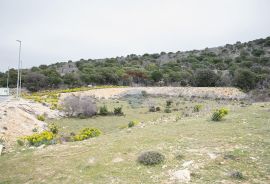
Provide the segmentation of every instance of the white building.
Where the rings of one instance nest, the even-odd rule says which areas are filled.
[[[8,96],[9,94],[9,88],[0,88],[0,96]]]

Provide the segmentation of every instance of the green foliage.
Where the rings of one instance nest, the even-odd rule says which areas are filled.
[[[173,101],[171,100],[167,100],[166,102],[166,106],[169,107],[172,105]]]
[[[137,161],[142,164],[145,165],[156,165],[161,163],[165,160],[165,156],[160,153],[156,151],[148,151],[143,153],[138,157]]]
[[[48,131],[44,131],[40,133],[35,133],[29,136],[26,136],[22,138],[26,140],[27,140],[29,144],[34,146],[38,146],[42,144],[52,144],[52,141],[54,137],[53,133]]]
[[[230,173],[230,177],[234,179],[241,180],[245,179],[244,178],[243,174],[242,173],[238,171],[233,171],[235,172]]]
[[[147,92],[143,90],[142,92],[141,90],[141,93],[143,97],[147,97],[148,96]]]
[[[200,104],[198,104],[194,106],[193,111],[195,112],[199,112],[202,108],[203,106]]]
[[[213,120],[211,121],[220,121],[224,116],[228,114],[229,110],[228,112],[228,109],[222,108],[221,109],[217,109],[212,115],[211,119]]]
[[[20,139],[19,140],[18,138],[17,143],[19,146],[24,146],[24,141]]]
[[[156,111],[160,111],[162,109],[160,107],[156,107]]]
[[[261,49],[253,49],[252,54],[257,57],[259,57],[264,54],[264,51]]]
[[[237,69],[239,70],[235,71],[234,82],[235,86],[239,87],[240,88],[248,91],[249,90],[253,89],[255,87],[256,83],[256,74],[251,71],[248,69]]]
[[[109,114],[109,113],[108,109],[106,105],[104,105],[100,107],[99,112],[100,115],[105,116]]]
[[[59,128],[58,127],[55,123],[51,123],[48,127],[50,131],[54,134],[57,134],[59,132]]]
[[[196,86],[203,87],[208,87],[215,86],[218,79],[218,78],[217,74],[213,71],[209,69],[199,69],[201,70],[197,70],[195,74],[195,80]]]
[[[149,108],[149,112],[156,112],[156,110],[155,106],[150,106]]]
[[[114,110],[114,115],[118,115],[119,116],[124,115],[123,110],[122,112],[122,107],[115,107]]]
[[[154,85],[160,85],[160,82],[165,85],[180,86],[197,86],[201,87],[214,86],[232,86],[232,76],[215,74],[217,70],[229,70],[232,74],[241,67],[246,67],[259,66],[263,68],[269,69],[270,65],[266,47],[270,46],[270,39],[269,38],[256,40],[246,43],[239,43],[232,45],[227,44],[224,48],[219,48],[221,53],[217,54],[208,49],[197,51],[191,51],[178,55],[178,53],[145,54],[144,56],[139,56],[132,54],[122,58],[111,58],[102,60],[82,59],[74,63],[74,72],[66,74],[62,67],[65,63],[58,63],[50,65],[43,65],[29,69],[22,70],[22,79],[25,87],[32,92],[48,89],[55,89],[61,87],[77,87],[90,90],[82,86],[95,85],[121,85],[128,86],[136,84],[145,86]],[[15,87],[17,79],[17,71],[14,69],[10,69],[10,87]],[[6,86],[7,72],[3,73],[0,72],[0,86]],[[269,86],[269,82],[265,82],[265,79],[259,78],[254,82],[265,87]],[[52,105],[51,109],[58,109],[57,105]],[[169,58],[161,62],[160,57]],[[257,74],[263,74],[260,70]],[[226,81],[230,81],[221,83],[218,81]],[[71,92],[72,91],[66,90],[66,92]]]
[[[73,137],[74,141],[80,141],[94,137],[96,137],[100,135],[101,133],[102,132],[98,129],[94,128],[84,128],[84,129],[80,131],[81,132]]]
[[[40,121],[45,121],[45,116],[43,115],[37,115],[37,119]]]
[[[168,107],[166,107],[164,111],[166,113],[171,113],[172,112],[170,108]]]
[[[140,123],[136,120],[132,120],[134,121],[130,121],[128,124],[129,129],[130,128],[135,126]]]
[[[156,82],[158,82],[162,79],[163,75],[160,71],[153,71],[151,74],[151,79],[152,79]]]

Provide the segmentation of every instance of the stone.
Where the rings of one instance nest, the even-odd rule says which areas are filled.
[[[191,161],[187,161],[182,164],[183,167],[187,167],[194,163],[194,161],[192,159]]]
[[[184,169],[182,170],[178,170],[173,173],[172,172],[171,180],[174,180],[180,183],[187,183],[191,180],[191,176],[190,176],[191,174],[189,170],[188,169]]]

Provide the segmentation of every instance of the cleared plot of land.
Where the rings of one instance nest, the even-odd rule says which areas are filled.
[[[61,98],[65,98],[68,95],[81,95],[94,96],[98,98],[106,98],[104,99],[112,98],[116,98],[129,94],[133,95],[142,93],[141,92],[141,91],[145,91],[150,94],[153,95],[179,96],[186,97],[193,97],[191,96],[198,97],[213,98],[236,99],[242,99],[246,97],[246,94],[240,91],[239,89],[230,87],[129,87],[125,88],[118,88],[96,89],[87,91],[70,93],[65,93],[61,94]]]
[[[76,131],[85,126],[98,127],[105,133],[101,136],[84,141],[53,145],[41,149],[25,150],[19,149],[15,152],[0,157],[0,183],[101,183],[176,183],[175,173],[180,170],[187,170],[191,172],[191,183],[269,183],[270,153],[270,103],[247,105],[232,101],[220,101],[195,99],[191,101],[182,99],[174,99],[173,113],[165,114],[161,112],[149,113],[147,107],[149,102],[138,102],[128,98],[117,101],[111,100],[102,100],[98,102],[99,105],[108,102],[110,108],[122,105],[127,117],[95,117],[95,119],[63,119],[56,123],[62,127],[61,132]],[[159,165],[151,167],[140,165],[136,161],[141,152],[152,150],[158,151],[166,157],[165,162]],[[222,106],[229,108],[230,112],[223,121],[215,122],[210,121],[211,111]],[[133,117],[145,122],[132,128],[119,129],[119,126],[126,125]],[[150,98],[151,103],[158,105],[164,110],[165,98]],[[234,179],[229,176],[233,171],[239,171],[245,176],[243,180]],[[192,112],[192,107],[196,104],[203,104],[204,108],[198,113]]]

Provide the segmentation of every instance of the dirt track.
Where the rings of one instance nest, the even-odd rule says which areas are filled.
[[[198,97],[209,98],[216,99],[214,98],[235,99],[242,99],[246,97],[246,94],[242,92],[238,89],[237,88],[223,87],[128,87],[126,88],[114,88],[98,89],[80,92],[69,93],[61,94],[61,99],[63,99],[67,96],[73,94],[71,95],[93,96],[97,98],[106,98],[104,99],[113,98],[118,98],[128,94],[139,94],[143,91],[146,91],[148,94],[153,95],[161,95],[176,96],[191,97],[193,96]]]

